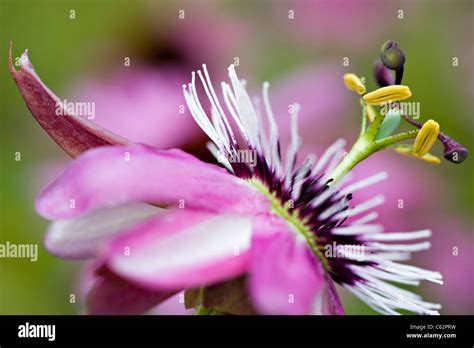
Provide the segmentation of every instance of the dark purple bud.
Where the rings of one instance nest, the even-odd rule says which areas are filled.
[[[398,71],[404,68],[405,60],[405,56],[402,50],[398,46],[396,42],[391,40],[387,40],[382,46],[381,49],[381,53],[380,57],[384,65],[388,68],[392,70]]]
[[[373,72],[374,70],[374,77],[379,86],[383,87],[395,84],[395,79],[390,71],[382,62],[380,58],[375,61]]]
[[[447,135],[440,132],[437,138],[443,143],[444,147],[444,157],[449,161],[456,164],[459,164],[466,160],[468,156],[468,150],[462,145],[451,138]]]

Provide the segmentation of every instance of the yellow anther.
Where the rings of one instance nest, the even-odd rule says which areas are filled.
[[[389,86],[383,87],[371,92],[366,94],[363,98],[366,103],[370,105],[380,105],[389,102],[394,102],[410,98],[412,94],[408,86],[398,85],[393,85]]]
[[[370,105],[366,105],[366,115],[369,121],[372,122],[373,122],[376,116],[376,112],[372,106]]]
[[[397,153],[407,155],[413,155],[412,152],[412,145],[402,145],[394,147],[394,149]]]
[[[413,146],[413,154],[417,156],[422,157],[427,153],[428,153],[433,146],[438,136],[440,127],[438,123],[432,120],[428,120],[428,121],[424,123],[422,127],[418,133]]]
[[[365,93],[366,89],[360,78],[354,74],[350,73],[343,75],[343,78],[346,86],[349,90],[353,91],[359,94],[361,94]]]
[[[394,148],[394,149],[397,153],[417,158],[425,161],[431,164],[437,165],[441,163],[441,161],[438,157],[433,155],[429,153],[424,154],[423,156],[419,156],[413,153],[413,146],[411,145],[400,145]]]
[[[437,156],[432,155],[428,153],[421,157],[419,157],[423,160],[431,164],[438,165],[442,162],[441,161]]]

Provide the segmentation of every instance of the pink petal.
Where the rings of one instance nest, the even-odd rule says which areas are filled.
[[[325,274],[325,280],[326,282],[324,287],[321,291],[316,298],[313,306],[313,310],[312,314],[319,315],[344,315],[345,313],[343,308],[339,297],[335,288],[334,283],[328,274]]]
[[[151,216],[159,213],[162,209],[143,203],[129,203],[115,207],[109,207],[96,210],[74,219],[53,221],[49,226],[45,238],[45,247],[52,254],[63,258],[80,259],[98,257],[107,240],[118,233]]]
[[[249,288],[252,300],[259,313],[270,314],[301,315],[313,313],[315,301],[321,294],[326,285],[322,266],[312,253],[304,240],[300,239],[290,227],[277,224],[272,227],[257,224],[255,229],[266,228],[273,228],[273,233],[253,233],[250,261],[250,279]]]
[[[61,116],[56,113],[57,109],[62,110],[66,110],[63,102],[48,89],[37,76],[29,59],[27,49],[22,55],[20,61],[20,69],[18,72],[13,65],[11,48],[10,44],[9,59],[9,63],[10,71],[30,111],[41,126],[61,148],[73,158],[88,149],[109,144],[120,145],[128,144],[128,140],[112,133],[81,116],[64,112]]]
[[[135,201],[151,203],[159,205],[168,205],[217,211],[246,213],[267,210],[267,199],[244,181],[227,173],[224,169],[200,161],[194,157],[179,150],[159,150],[143,145],[134,144],[126,147],[103,147],[90,150],[73,162],[61,176],[41,192],[36,203],[37,211],[44,217],[54,219],[70,219],[81,215],[88,211],[107,205],[114,205]]]
[[[192,315],[196,311],[194,308],[190,309],[185,309],[184,298],[184,291],[182,291],[177,294],[173,296],[168,299],[152,309],[147,313],[154,315]]]
[[[176,292],[170,291],[152,291],[141,288],[116,275],[105,267],[101,267],[96,273],[97,277],[96,281],[88,295],[88,313],[93,314],[106,315],[142,314],[172,296]]]
[[[251,218],[237,215],[227,214],[218,215],[206,212],[181,209],[174,209],[148,220],[142,224],[133,228],[127,233],[119,236],[111,242],[110,251],[106,261],[108,266],[116,273],[145,287],[179,289],[204,285],[239,275],[246,271],[251,237]]]

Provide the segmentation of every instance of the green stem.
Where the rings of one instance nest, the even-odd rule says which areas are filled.
[[[213,308],[207,308],[202,305],[200,305],[196,310],[194,313],[194,315],[212,315],[213,310],[211,309]]]
[[[368,157],[372,154],[396,143],[411,138],[415,138],[418,133],[418,130],[414,130],[390,136],[376,141],[374,140],[376,136],[381,123],[383,119],[383,116],[378,115],[372,124],[368,127],[367,131],[360,136],[354,144],[351,149],[333,171],[330,176],[333,180],[330,185],[332,186],[360,162]]]
[[[226,315],[226,313],[213,309],[209,315]]]
[[[416,137],[419,131],[417,128],[416,130],[412,130],[407,132],[401,133],[394,135],[375,141],[374,144],[378,149],[382,149],[395,143],[412,138]]]
[[[362,114],[361,127],[359,137],[360,137],[365,133],[366,127],[367,116],[366,113],[366,104],[361,100],[362,110]]]
[[[384,118],[384,116],[379,113],[378,112],[374,120],[367,129],[367,131],[358,138],[365,137],[370,141],[375,141],[375,139],[377,135]]]
[[[332,186],[337,182],[357,164],[361,161],[368,157],[373,151],[372,150],[371,142],[367,139],[366,134],[360,136],[354,144],[349,152],[345,155],[343,159],[336,167],[332,172],[330,176],[333,180],[330,184]]]

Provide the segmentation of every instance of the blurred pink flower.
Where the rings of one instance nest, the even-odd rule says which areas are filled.
[[[95,102],[96,114],[94,122],[133,141],[147,144],[161,148],[192,146],[197,144],[204,139],[202,133],[192,119],[186,107],[182,93],[182,85],[187,79],[188,71],[197,67],[205,61],[215,66],[222,61],[228,62],[234,59],[232,52],[243,42],[248,30],[248,26],[243,19],[226,12],[218,1],[204,1],[198,4],[186,1],[173,3],[168,6],[161,4],[150,4],[150,24],[154,29],[154,37],[157,55],[161,57],[162,49],[170,51],[175,56],[173,62],[165,61],[154,62],[152,57],[145,57],[140,64],[133,63],[128,67],[106,73],[106,77],[99,79],[91,76],[76,85],[70,95],[74,96],[74,100]],[[184,11],[182,19],[180,11]]]
[[[428,222],[429,227],[433,230],[432,245],[432,249],[431,253],[422,253],[416,256],[416,260],[423,264],[427,264],[438,269],[443,273],[444,283],[442,287],[436,287],[425,285],[423,288],[426,292],[432,294],[434,298],[443,302],[443,314],[472,314],[474,311],[474,273],[472,270],[474,263],[474,237],[472,233],[474,229],[474,224],[471,218],[471,225],[466,225],[461,221],[457,219],[449,218],[443,210],[435,214],[431,212],[427,212],[426,216],[421,216],[421,219]]]
[[[236,15],[235,11],[228,11],[227,4],[221,1],[211,0],[203,0],[198,2],[186,1],[174,1],[165,7],[159,2],[151,4],[150,17],[150,22],[156,37],[162,42],[168,43],[168,46],[172,46],[174,51],[179,53],[179,57],[184,57],[189,67],[194,68],[205,62],[214,67],[226,62],[233,61],[240,51],[240,47],[248,38],[251,31],[249,22],[242,16]]]
[[[294,39],[300,40],[310,47],[319,47],[323,45],[329,45],[335,47],[349,47],[353,52],[355,48],[363,48],[383,40],[391,25],[395,26],[398,22],[398,10],[406,11],[408,4],[412,12],[417,4],[408,3],[404,4],[392,1],[362,0],[300,0],[298,1],[278,1],[274,9],[273,17],[278,19],[278,23],[285,26]],[[290,19],[293,14],[294,18]]]
[[[72,94],[76,100],[95,103],[96,116],[93,121],[102,126],[133,141],[147,144],[161,148],[177,147],[185,145],[198,139],[201,132],[194,122],[185,105],[181,90],[185,75],[176,68],[164,66],[156,68],[142,66],[125,68],[110,75],[111,77],[100,81],[88,80],[81,83]]]
[[[346,126],[354,124],[348,118],[348,110],[347,106],[352,96],[346,90],[341,78],[344,73],[343,68],[327,61],[322,61],[317,64],[302,67],[283,76],[272,84],[272,97],[276,120],[282,130],[281,135],[282,145],[287,145],[291,137],[290,105],[297,103],[301,106],[298,116],[300,133],[303,141],[303,145],[318,146],[324,146],[334,141],[334,134],[345,135],[340,132],[348,132],[353,128]],[[308,148],[309,152],[303,150],[303,156],[315,150]],[[350,136],[354,136],[351,131]]]

